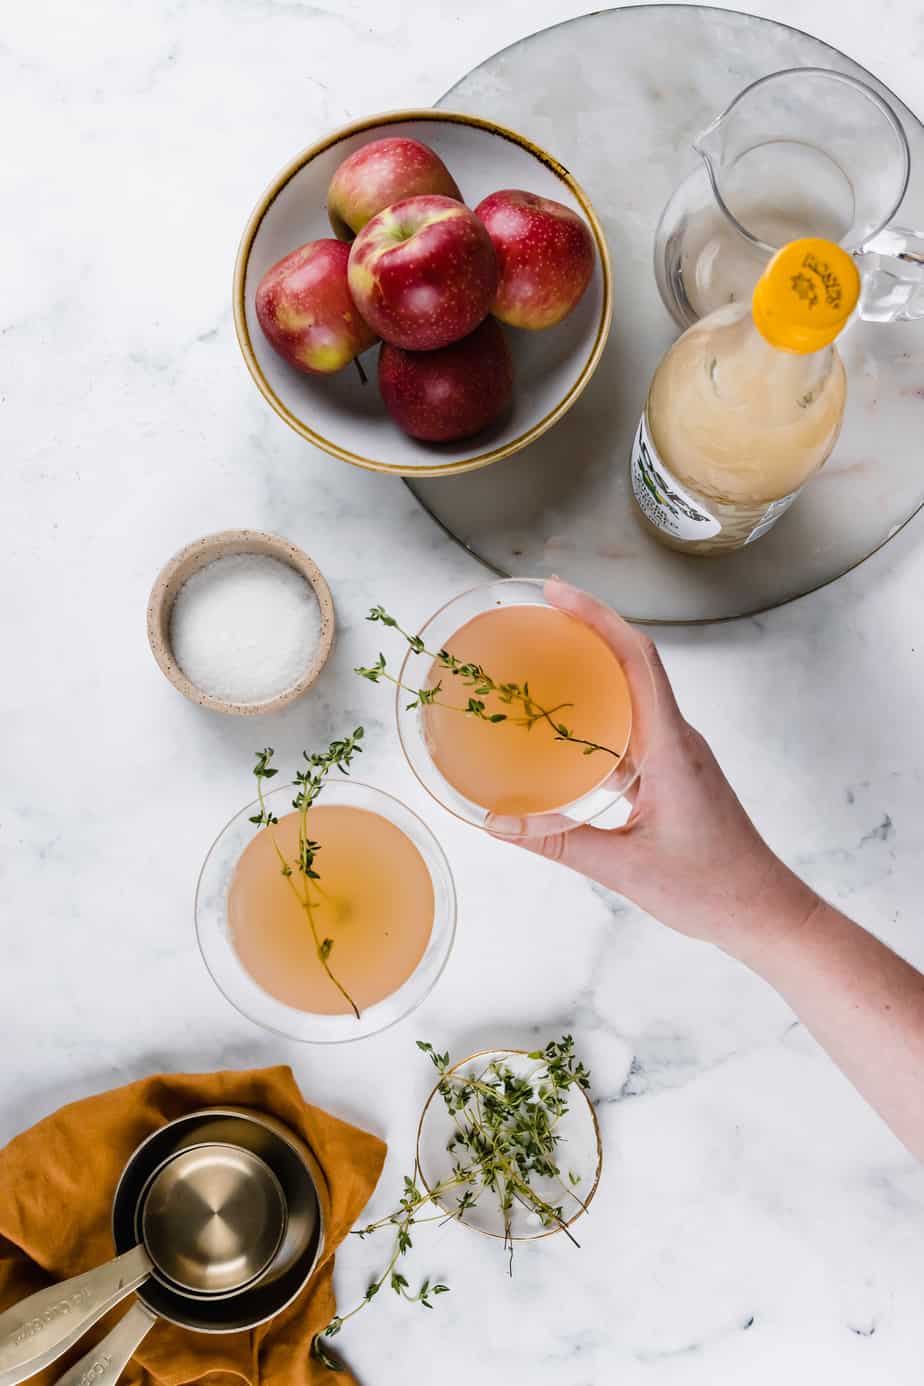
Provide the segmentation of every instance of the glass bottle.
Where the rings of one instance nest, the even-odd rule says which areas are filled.
[[[665,545],[685,552],[707,555],[736,550],[758,539],[777,521],[832,452],[840,430],[846,399],[846,375],[834,342],[856,306],[861,282],[852,257],[836,245],[816,237],[790,242],[773,257],[755,287],[751,303],[722,306],[687,330],[667,352],[655,373],[633,446],[630,468],[632,490],[646,528]]]

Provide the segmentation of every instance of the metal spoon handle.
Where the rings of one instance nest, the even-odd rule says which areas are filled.
[[[14,1386],[46,1367],[62,1353],[75,1344],[85,1331],[144,1280],[150,1273],[151,1261],[143,1247],[139,1245],[111,1261],[90,1271],[46,1288],[19,1302],[0,1315],[0,1386]]]
[[[57,1380],[54,1386],[114,1386],[136,1350],[156,1321],[156,1316],[136,1301],[113,1329],[94,1347]]]

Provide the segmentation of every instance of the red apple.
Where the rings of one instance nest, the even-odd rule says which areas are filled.
[[[477,217],[459,201],[444,196],[428,195],[403,200],[376,214],[359,233],[350,250],[348,275],[351,292],[363,317],[387,341],[410,350],[434,350],[468,335],[488,313],[497,285],[497,263],[490,237]]]
[[[510,404],[513,385],[512,359],[503,331],[495,319],[488,317],[466,338],[439,349],[421,352],[408,351],[384,341],[380,349],[378,372],[380,391],[390,414],[402,429],[413,437],[428,441],[448,441],[471,436],[495,420]]]
[[[414,196],[429,194],[443,195],[462,201],[459,189],[439,156],[425,144],[407,137],[386,137],[371,142],[358,149],[339,165],[329,186],[327,198],[328,215],[336,237],[348,241],[377,213],[396,202]]]
[[[491,312],[502,321],[516,327],[538,330],[555,325],[571,312],[584,292],[593,272],[595,252],[593,239],[587,225],[575,212],[554,200],[519,190],[500,190],[483,199],[475,210],[491,237],[498,260],[500,279]]]
[[[338,371],[377,340],[377,335],[362,318],[350,294],[347,272],[350,249],[340,241],[328,238],[307,243],[286,256],[264,274],[257,288],[255,302],[257,318],[268,341],[284,359],[301,371],[325,374]]]

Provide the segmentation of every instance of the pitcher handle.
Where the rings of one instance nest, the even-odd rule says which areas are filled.
[[[924,318],[924,231],[893,226],[889,226],[866,242],[855,256],[863,278],[858,314],[863,320],[878,322],[911,321]]]

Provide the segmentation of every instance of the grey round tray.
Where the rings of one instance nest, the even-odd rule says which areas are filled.
[[[519,42],[483,63],[446,94],[436,105],[490,117],[521,132],[552,152],[584,186],[603,221],[614,262],[615,310],[612,335],[595,377],[572,411],[542,439],[520,454],[470,475],[407,481],[429,513],[485,564],[503,575],[560,574],[596,593],[633,620],[690,623],[726,619],[771,608],[834,580],[884,544],[924,503],[924,324],[855,324],[841,341],[851,389],[843,432],[832,459],[773,531],[744,552],[718,559],[695,559],[672,553],[649,538],[636,521],[627,486],[627,456],[653,370],[677,331],[658,295],[652,268],[654,227],[670,194],[699,161],[689,141],[742,88],[761,75],[792,66],[827,66],[858,76],[882,93],[904,123],[912,151],[912,179],[899,216],[903,224],[924,227],[924,128],[912,113],[861,66],[815,38],[771,21],[713,8],[660,5],[603,11],[564,23]]]

